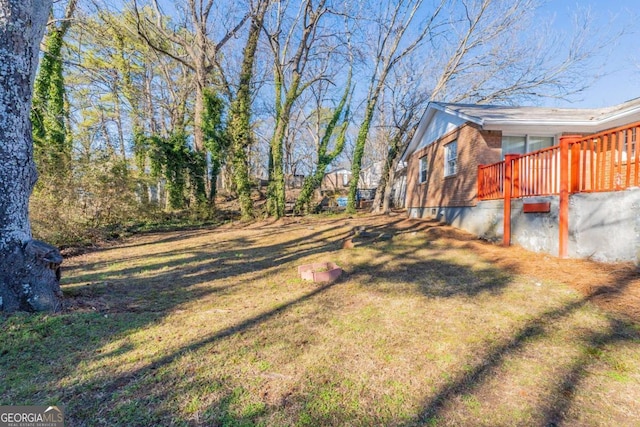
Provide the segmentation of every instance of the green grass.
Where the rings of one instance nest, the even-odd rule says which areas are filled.
[[[602,310],[567,285],[518,270],[516,261],[508,270],[496,263],[485,244],[469,244],[431,231],[428,223],[401,221],[396,218],[334,215],[315,218],[144,235],[127,240],[122,245],[65,260],[63,286],[69,308],[57,315],[16,315],[0,319],[0,405],[53,404],[64,406],[68,426],[261,426],[414,426],[513,426],[548,425],[631,426],[640,424],[640,328],[634,321]],[[334,260],[346,274],[335,284],[316,285],[297,278],[297,265]],[[344,250],[341,243],[357,225],[365,225],[369,231],[394,235],[391,241],[369,241]]]

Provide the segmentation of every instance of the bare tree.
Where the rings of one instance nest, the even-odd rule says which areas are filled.
[[[388,82],[385,89],[390,92],[392,101],[383,107],[389,110],[390,122],[382,125],[392,129],[385,169],[374,203],[374,211],[388,212],[390,188],[397,163],[410,140],[411,131],[417,124],[419,113],[429,100],[445,100],[449,102],[505,103],[546,98],[562,98],[579,93],[598,75],[593,72],[592,60],[604,47],[621,35],[622,31],[593,36],[591,16],[587,13],[578,13],[573,24],[573,34],[557,36],[550,31],[532,31],[538,24],[535,13],[540,4],[538,0],[464,0],[442,14],[447,20],[439,23],[439,31],[428,34],[430,43],[425,44],[411,56],[407,56],[400,68],[401,72]]]
[[[321,38],[329,38],[329,33],[322,34],[321,20],[328,12],[325,0],[319,0],[316,4],[311,0],[305,0],[300,5],[291,23],[287,23],[287,14],[290,10],[289,1],[278,1],[275,7],[274,24],[272,28],[265,27],[269,35],[269,41],[274,55],[275,125],[270,144],[268,209],[269,214],[277,218],[284,215],[285,201],[285,192],[283,151],[284,141],[287,136],[295,102],[299,99],[303,92],[313,84],[326,76],[326,62],[322,62],[320,57],[328,58],[319,47]],[[309,73],[309,64],[314,61],[321,66]]]
[[[387,110],[388,121],[381,123],[388,138],[386,155],[384,161],[381,175],[372,207],[372,211],[378,213],[389,213],[392,187],[395,179],[395,174],[401,155],[412,138],[414,129],[420,119],[420,113],[429,101],[430,95],[422,80],[414,78],[413,71],[416,65],[409,61],[396,68],[386,87],[387,101],[381,105],[382,109]]]
[[[0,205],[0,307],[4,311],[27,310],[58,310],[61,296],[57,269],[62,259],[57,249],[44,243],[32,240],[28,211],[29,198],[37,178],[33,157],[33,145],[31,131],[30,114],[33,86],[38,60],[39,48],[52,4],[51,0],[0,0],[0,45],[2,49],[0,67],[0,86],[2,93],[0,100]]]
[[[424,12],[423,8],[423,0],[397,0],[387,2],[379,7],[380,14],[374,18],[375,43],[373,47],[373,58],[367,96],[365,103],[364,115],[360,124],[354,150],[354,154],[352,162],[352,179],[350,184],[347,208],[347,212],[355,212],[357,190],[365,147],[380,95],[383,89],[388,76],[395,66],[406,57],[410,55],[427,40],[434,30],[436,21],[439,17],[447,1],[441,1],[428,13],[428,17],[416,26],[417,16]]]
[[[581,92],[600,75],[592,59],[625,32],[624,28],[615,31],[601,32],[594,31],[594,21],[589,10],[577,9],[568,35],[550,29],[548,24],[541,24],[536,12],[543,3],[539,0],[465,0],[460,2],[460,8],[450,11],[446,34],[437,35],[433,42],[438,48],[425,53],[432,59],[426,75],[437,76],[432,82],[431,99],[451,102],[506,103],[545,98],[564,98]]]
[[[204,145],[202,126],[202,117],[204,110],[204,91],[208,87],[222,47],[239,31],[250,16],[248,12],[243,14],[229,29],[222,33],[219,39],[213,42],[210,37],[211,15],[214,4],[213,0],[202,1],[190,0],[185,0],[178,9],[184,12],[176,28],[168,28],[168,18],[163,12],[158,0],[152,0],[153,18],[149,19],[140,11],[138,0],[134,0],[133,4],[140,36],[154,49],[168,56],[181,63],[193,71],[195,80],[194,127],[194,144],[197,151],[204,151]],[[172,48],[170,44],[179,47],[179,50]]]

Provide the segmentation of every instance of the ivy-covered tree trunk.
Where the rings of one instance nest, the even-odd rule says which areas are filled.
[[[229,131],[229,135],[231,142],[233,178],[240,204],[241,216],[242,220],[250,220],[253,216],[253,204],[251,196],[247,150],[251,144],[250,109],[250,97],[247,84],[247,91],[242,91],[238,93],[237,97],[231,105],[228,125]]]
[[[345,143],[346,133],[349,117],[349,110],[348,106],[343,118],[340,131],[338,135],[333,151],[328,152],[328,147],[340,119],[348,99],[351,88],[351,81],[352,75],[350,70],[344,93],[329,122],[326,127],[317,149],[317,164],[314,173],[305,178],[301,191],[294,208],[294,213],[299,214],[310,211],[311,199],[316,189],[320,187],[323,178],[327,167],[342,153]]]
[[[47,179],[66,178],[70,171],[72,145],[70,133],[67,124],[69,116],[64,83],[62,52],[63,43],[77,5],[77,0],[69,0],[64,16],[59,25],[52,24],[44,42],[44,53],[34,85],[31,114],[33,139],[35,151],[35,157],[40,173],[46,174]]]
[[[33,155],[33,145],[30,115],[33,87],[38,59],[39,48],[51,6],[51,0],[0,0],[0,113],[0,204],[0,309],[9,312],[19,310],[33,311],[56,310],[60,308],[61,298],[59,283],[59,268],[62,258],[56,248],[32,239],[28,210],[29,198],[37,178]]]
[[[284,142],[288,131],[293,105],[306,89],[313,83],[313,79],[302,82],[303,75],[315,42],[317,41],[316,32],[320,20],[327,10],[325,8],[326,0],[320,0],[314,8],[312,0],[307,0],[300,5],[305,11],[297,17],[297,21],[293,23],[294,27],[301,23],[301,33],[295,49],[290,43],[292,38],[293,28],[285,31],[282,26],[283,21],[281,15],[277,20],[278,24],[274,32],[269,35],[269,39],[274,56],[274,71],[276,123],[274,133],[270,141],[269,176],[269,183],[267,207],[270,215],[276,218],[283,217],[285,208],[284,147]],[[287,69],[291,69],[289,82],[286,81]],[[285,37],[284,45],[280,42],[283,33],[289,35]],[[289,49],[295,52],[289,59],[287,53]]]
[[[350,183],[347,204],[347,213],[355,213],[356,209],[357,190],[362,164],[362,159],[364,155],[364,151],[368,134],[370,129],[377,101],[377,95],[369,100],[365,113],[364,119],[360,127],[356,142],[352,163],[352,178]]]
[[[251,191],[247,151],[252,142],[252,131],[250,122],[251,116],[251,85],[256,52],[263,19],[266,12],[266,3],[264,3],[253,18],[243,54],[243,60],[236,97],[230,105],[228,124],[228,135],[230,139],[232,158],[232,164],[234,180],[239,199],[242,219],[247,221],[253,217],[253,202],[251,198]]]
[[[194,105],[194,125],[193,129],[194,135],[194,145],[196,154],[204,160],[192,164],[193,168],[197,165],[201,166],[201,170],[195,173],[198,184],[192,188],[197,204],[201,207],[205,205],[207,200],[207,186],[213,184],[208,182],[207,165],[205,147],[205,139],[203,129],[203,118],[205,110],[205,93],[207,81],[206,77],[202,79],[198,78],[196,84],[196,93]],[[200,179],[202,182],[200,186]]]
[[[210,170],[211,184],[209,194],[209,200],[212,206],[215,206],[215,198],[217,194],[217,182],[227,155],[229,147],[229,140],[227,132],[222,119],[224,107],[222,99],[211,89],[205,90],[205,109],[203,115],[203,122],[202,127],[204,135],[205,145],[210,155]]]
[[[153,136],[149,138],[147,143],[149,147],[152,173],[155,177],[164,177],[168,194],[168,208],[178,210],[184,208],[187,199],[185,191],[187,187],[187,179],[191,189],[191,194],[195,199],[196,203],[201,205],[207,201],[198,199],[205,191],[204,177],[202,173],[205,169],[205,160],[202,153],[191,150],[187,143],[186,133],[182,130],[172,133],[169,137]]]
[[[299,72],[294,72],[291,84],[289,88],[284,95],[284,101],[281,99],[283,95],[283,77],[281,71],[276,67],[275,74],[276,98],[276,124],[274,132],[270,142],[269,161],[269,181],[267,207],[269,215],[278,218],[284,216],[285,204],[284,153],[284,143],[289,125],[293,104],[300,95],[299,89],[301,76]]]
[[[288,119],[290,116],[290,111],[286,111],[286,115],[281,115],[277,121],[277,125],[272,139],[270,145],[270,171],[268,193],[268,210],[270,215],[276,218],[280,218],[284,216],[285,204],[285,183],[284,174],[283,151],[284,140],[288,124]]]
[[[64,91],[64,83],[62,71],[62,61],[61,54],[64,32],[60,29],[54,28],[48,36],[45,45],[45,51],[39,73],[35,83],[33,105],[31,114],[33,126],[33,134],[36,157],[40,170],[50,176],[63,176],[67,174],[71,155],[71,150],[65,126]]]

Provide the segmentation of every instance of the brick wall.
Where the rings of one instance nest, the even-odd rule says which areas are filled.
[[[407,208],[422,207],[454,207],[475,206],[477,202],[476,198],[477,188],[477,165],[494,163],[501,160],[501,131],[483,131],[473,124],[467,123],[442,137],[437,141],[413,153],[408,159],[407,176],[407,194],[406,204]],[[445,157],[445,151],[444,146],[457,139],[457,174],[448,177],[444,177]],[[426,155],[428,160],[428,173],[426,182],[419,183],[420,158]]]
[[[345,185],[343,177],[343,173],[334,172],[325,174],[322,180],[320,188],[323,191],[339,192],[348,190],[349,184],[351,178],[349,175],[349,178],[346,185]]]

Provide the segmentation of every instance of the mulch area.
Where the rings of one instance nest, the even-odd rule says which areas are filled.
[[[396,218],[392,225],[397,231],[409,230],[424,232],[436,238],[445,239],[453,246],[466,248],[475,252],[493,264],[513,273],[531,276],[540,280],[561,282],[577,290],[595,304],[608,311],[624,315],[636,322],[640,322],[640,268],[632,263],[605,263],[584,259],[561,259],[548,254],[531,252],[518,246],[505,247],[482,240],[467,232],[431,221],[401,218]],[[380,218],[371,222],[382,225],[385,220]],[[387,216],[386,221],[390,220]]]

